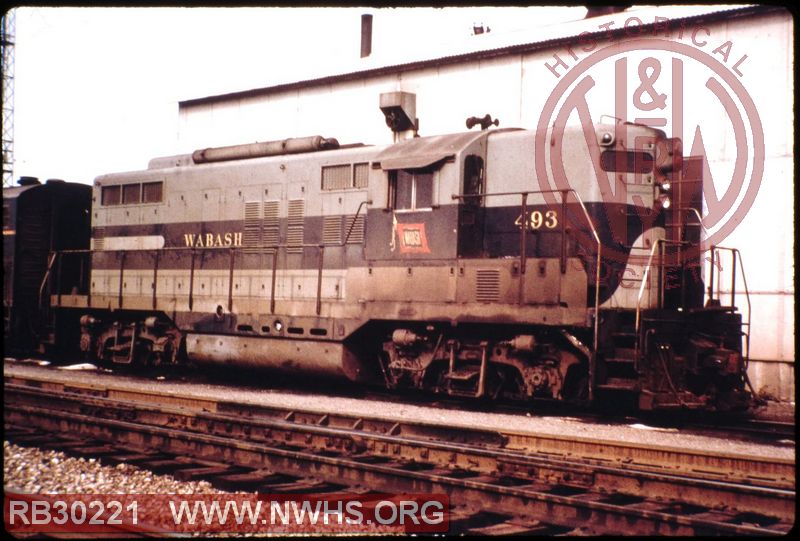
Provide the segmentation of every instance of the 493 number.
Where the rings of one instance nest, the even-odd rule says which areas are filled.
[[[543,227],[550,229],[556,228],[558,225],[558,216],[556,211],[550,210],[543,212],[538,210],[530,211],[527,221],[526,219],[527,225],[532,230],[537,230]],[[517,227],[522,227],[523,218],[521,214],[514,223]]]

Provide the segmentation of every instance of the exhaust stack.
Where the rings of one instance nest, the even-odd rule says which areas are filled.
[[[370,14],[362,14],[361,19],[361,51],[360,56],[363,58],[370,56],[372,45],[372,28],[373,16]]]

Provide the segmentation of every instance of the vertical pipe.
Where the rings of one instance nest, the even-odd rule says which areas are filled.
[[[318,254],[318,280],[317,285],[316,308],[316,314],[319,315],[321,314],[321,298],[322,278],[323,272],[324,254],[325,246],[322,244],[320,244]]]
[[[737,255],[737,250],[731,250],[732,256],[732,265],[731,288],[731,300],[730,304],[733,308],[735,305],[736,283],[736,277]]]
[[[455,367],[455,341],[451,341],[450,345],[449,366],[449,373],[451,376],[454,371]],[[449,386],[449,381],[448,384]]]
[[[589,402],[592,402],[594,398],[594,385],[596,366],[597,355],[599,344],[599,320],[600,316],[599,312],[600,298],[600,283],[601,273],[600,268],[602,259],[601,252],[602,245],[598,239],[597,248],[597,252],[595,278],[595,298],[593,340],[593,349],[589,364],[589,377],[588,392]],[[638,305],[637,307],[637,332],[638,330]],[[636,339],[638,345],[638,336]]]
[[[370,56],[371,52],[372,38],[372,24],[373,16],[370,14],[361,14],[361,44],[360,57],[363,58]]]
[[[488,344],[486,342],[482,342],[481,345],[482,351],[482,355],[480,371],[479,376],[478,387],[476,397],[480,398],[484,395],[485,391],[485,383],[488,360],[488,356],[487,352],[488,348]]]
[[[157,279],[159,263],[160,255],[160,251],[156,250],[154,256],[154,268],[153,279],[152,308],[154,311],[157,307]]]
[[[277,247],[273,249],[272,273],[271,284],[271,292],[270,311],[271,315],[275,313],[275,297],[276,281],[277,265],[278,251]]]
[[[520,262],[519,266],[520,270],[519,282],[518,301],[519,305],[523,304],[524,292],[524,285],[526,269],[526,259],[527,229],[528,225],[527,206],[527,192],[521,193],[522,198],[521,207],[521,229],[520,252]]]
[[[234,268],[235,262],[235,251],[233,247],[229,248],[230,254],[229,280],[228,297],[228,311],[232,313],[233,303],[232,297],[233,289]]]
[[[524,275],[526,271],[526,255],[527,233],[528,222],[527,209],[527,199],[528,193],[521,193],[522,197],[521,209],[522,213],[521,218],[521,233],[520,256],[520,274]]]
[[[91,308],[92,304],[92,272],[91,272],[94,255],[91,250],[88,253],[88,264],[87,297],[87,308]]]
[[[193,308],[193,288],[195,265],[195,252],[193,249],[191,252],[190,274],[189,293],[188,305],[190,312]]]
[[[127,253],[128,252],[122,251],[120,261],[119,279],[118,302],[118,308],[122,309],[123,305],[123,288],[124,270],[124,266]]]
[[[657,288],[657,308],[663,308],[663,289],[665,269],[665,242],[660,242],[658,250],[658,265]]]
[[[86,261],[85,254],[79,252],[79,270],[78,289],[78,293],[82,293],[84,290],[84,284],[86,280]]]
[[[677,241],[679,241],[678,248],[678,260],[681,276],[681,286],[680,307],[686,309],[686,283],[687,279],[686,262],[683,255],[682,249],[685,233],[683,213],[678,210],[682,207],[677,207],[674,211],[673,216],[677,218],[679,224]],[[678,200],[681,200],[680,195]]]
[[[565,274],[566,270],[566,228],[567,206],[567,201],[568,191],[564,190],[560,193],[562,194],[561,219],[561,245],[560,268],[561,274]]]
[[[714,271],[715,263],[715,247],[713,244],[710,248],[710,273],[708,290],[709,302],[713,300]]]
[[[56,282],[57,304],[60,308],[62,299],[62,266],[63,252],[57,252],[56,255],[57,258],[56,263]]]

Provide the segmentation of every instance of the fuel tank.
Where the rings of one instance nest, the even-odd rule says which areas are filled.
[[[262,369],[292,375],[316,376],[356,382],[366,381],[368,378],[357,357],[342,342],[275,338],[198,334],[191,333],[186,337],[186,349],[189,359],[199,364],[224,365],[237,368]]]

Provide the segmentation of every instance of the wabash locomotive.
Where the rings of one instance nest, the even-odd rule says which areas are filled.
[[[340,145],[336,140],[314,137],[200,150],[192,154],[153,159],[146,170],[99,176],[91,188],[56,182],[23,186],[4,192],[6,253],[16,258],[6,270],[6,329],[17,342],[110,364],[154,365],[185,362],[268,369],[307,378],[335,378],[463,396],[598,402],[631,399],[642,409],[687,408],[726,410],[746,407],[751,399],[746,374],[747,351],[741,316],[735,306],[722,306],[710,286],[706,303],[699,247],[702,182],[681,155],[680,143],[647,126],[619,122],[565,130],[559,135],[516,129],[497,129],[409,139],[388,146]]]

